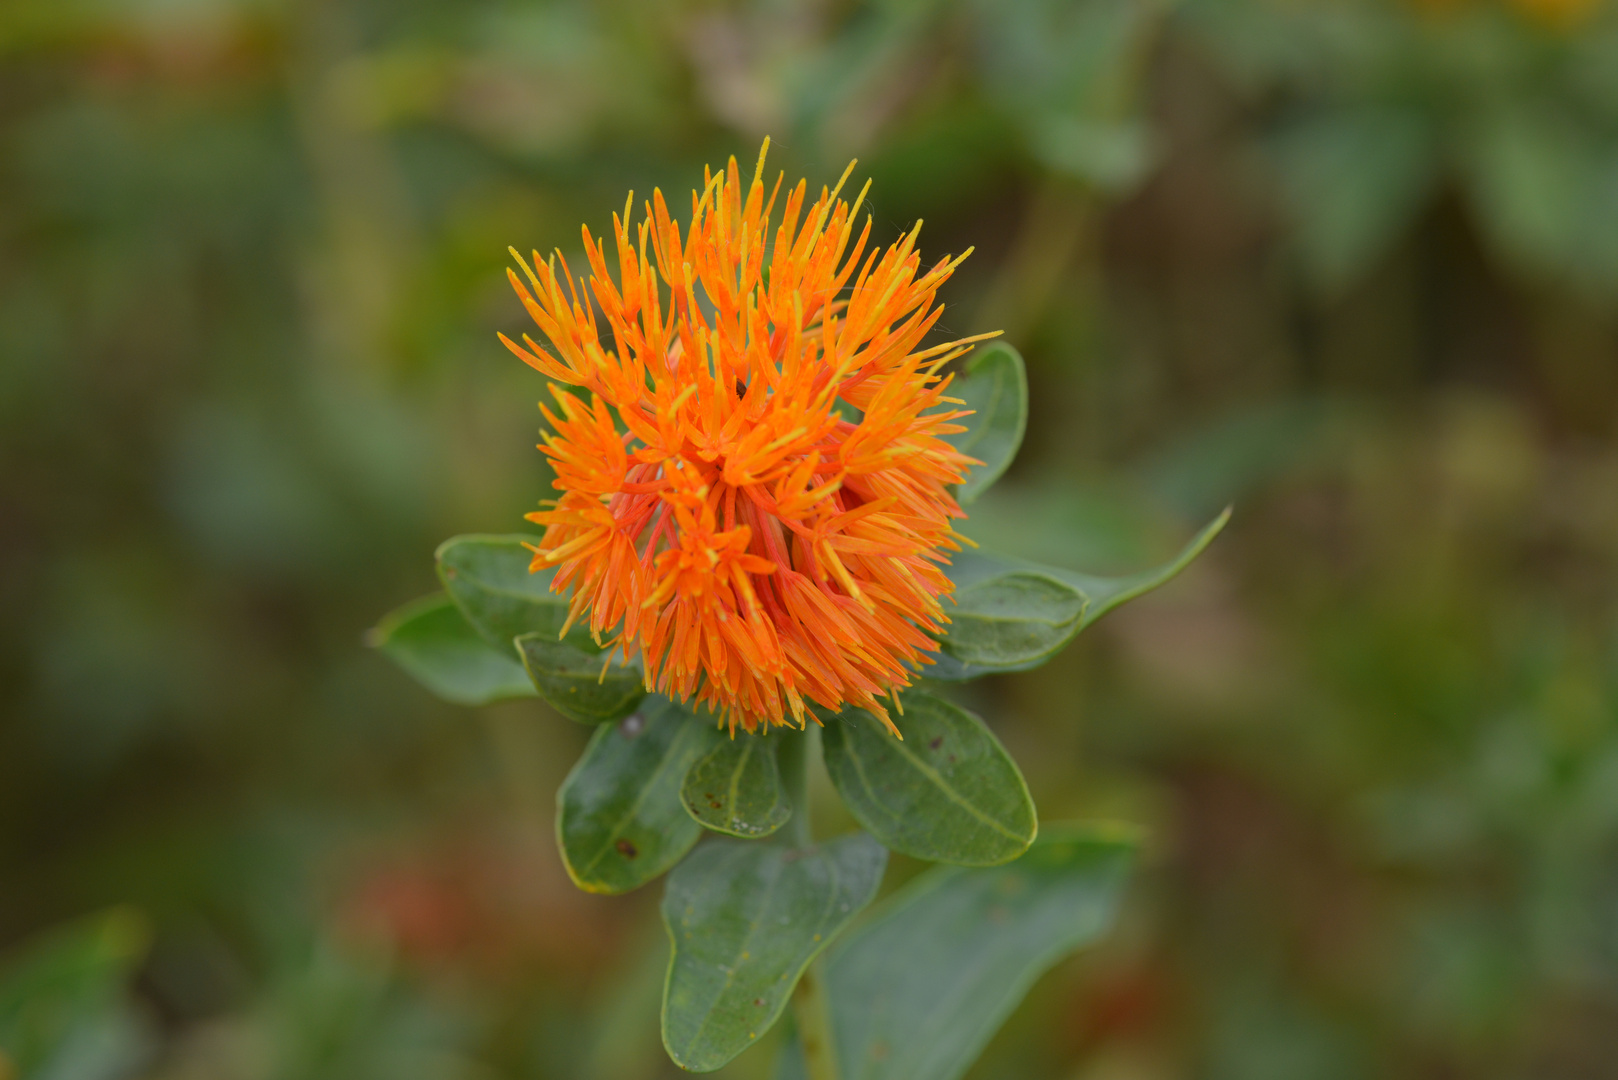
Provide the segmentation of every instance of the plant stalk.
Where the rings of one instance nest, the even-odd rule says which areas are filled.
[[[809,1080],[839,1080],[839,1067],[826,994],[821,960],[817,957],[799,981],[794,994],[794,1014],[799,1042],[803,1053]]]
[[[810,725],[801,733],[785,731],[778,735],[780,742],[778,761],[783,783],[792,811],[787,827],[792,846],[800,849],[812,846],[813,838],[808,786],[810,764],[819,747],[819,726]]]
[[[838,1058],[832,1029],[821,960],[817,957],[800,979],[794,993],[793,1006],[798,1038],[804,1056],[808,1080],[839,1080]],[[786,790],[792,804],[792,816],[788,823],[792,845],[800,849],[811,847],[814,842],[809,801],[809,769],[819,749],[820,733],[818,725],[810,724],[801,734],[783,733],[778,760]]]

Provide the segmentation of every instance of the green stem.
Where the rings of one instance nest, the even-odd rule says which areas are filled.
[[[819,727],[812,725],[801,734],[786,730],[777,736],[780,740],[778,763],[784,786],[793,811],[787,826],[792,846],[799,848],[807,848],[813,845],[808,789],[809,766],[818,746]]]
[[[799,1042],[804,1056],[808,1080],[839,1080],[839,1070],[835,1043],[829,1015],[829,1005],[824,991],[823,966],[818,957],[801,978],[794,993],[794,1014]]]
[[[799,1042],[803,1052],[809,1080],[839,1080],[839,1069],[823,975],[823,966],[818,956],[801,978],[794,992],[793,1005]],[[819,751],[820,729],[811,723],[803,733],[783,732],[778,761],[793,812],[789,825],[793,847],[808,848],[814,843],[809,800],[809,767]]]

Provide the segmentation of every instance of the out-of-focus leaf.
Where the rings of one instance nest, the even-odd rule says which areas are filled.
[[[824,969],[842,1076],[863,1080],[954,1080],[964,1073],[1039,976],[1066,955],[1102,936],[1112,923],[1133,857],[1134,845],[1125,834],[1093,827],[1054,825],[1018,861],[992,869],[934,868],[883,904],[875,918],[830,951]],[[778,1080],[796,1080],[804,1075],[800,1050],[789,1046]]]
[[[680,794],[687,810],[698,822],[710,829],[744,838],[757,838],[772,834],[790,819],[792,809],[781,778],[777,760],[778,739],[805,736],[801,734],[757,735],[743,733],[718,742],[687,774]]]
[[[991,94],[1019,118],[1060,110],[1090,120],[1118,120],[1135,99],[1140,67],[1167,5],[1139,0],[1033,0],[1012,5],[989,0],[974,0],[966,6],[973,15],[985,85]]]
[[[508,649],[516,636],[532,633],[557,640],[566,623],[568,599],[549,590],[554,571],[528,572],[533,553],[522,545],[536,538],[519,535],[466,535],[447,539],[436,551],[438,573],[446,590],[474,628],[498,649]],[[593,648],[587,634],[577,630],[568,637],[581,649]]]
[[[126,985],[147,947],[148,931],[139,917],[126,910],[118,910],[45,934],[0,963],[0,1071],[9,1064],[18,1080],[113,1080],[133,1074],[148,1050],[149,1037],[129,1008],[125,995]]]
[[[904,736],[902,741],[864,710],[850,709],[827,722],[823,738],[825,764],[846,806],[870,833],[892,850],[925,860],[975,866],[1003,864],[1025,852],[1037,833],[1035,808],[1019,770],[993,733],[974,714],[924,692],[913,689],[903,695],[904,714],[894,718]]]
[[[617,1080],[648,1077],[666,1069],[666,1057],[660,1037],[660,1012],[667,967],[666,933],[659,923],[637,918],[631,928],[626,926],[623,938],[618,942],[615,962],[609,969],[597,973],[588,997],[591,1003],[585,1054],[577,1058],[570,1055],[568,1071],[583,1077]],[[559,1047],[565,1054],[571,1047]]]
[[[1347,402],[1301,396],[1235,409],[1177,438],[1142,463],[1135,472],[1137,484],[1149,490],[1156,499],[1188,515],[1207,515],[1271,483],[1320,464],[1329,457],[1334,439],[1356,413]]]
[[[1497,110],[1482,121],[1468,147],[1470,188],[1485,230],[1507,256],[1536,270],[1568,267],[1579,260],[1596,181],[1593,148],[1586,133],[1558,111],[1514,106]]]
[[[1228,506],[1189,542],[1175,558],[1157,567],[1122,577],[1099,577],[1066,570],[1056,570],[1055,574],[1087,595],[1090,601],[1079,621],[1078,630],[1084,629],[1121,604],[1155,590],[1174,578],[1202,553],[1229,521],[1232,511]]]
[[[558,641],[551,635],[536,633],[517,636],[515,645],[534,687],[547,702],[570,719],[591,724],[616,721],[630,714],[646,695],[643,676],[637,668],[612,662],[599,652],[588,652],[567,641]]]
[[[838,114],[858,111],[867,102],[870,88],[906,64],[906,56],[926,37],[928,25],[946,6],[943,0],[923,0],[919,3],[877,4],[862,12],[862,18],[852,20],[800,64],[773,65],[790,110],[790,122],[802,130],[813,130]]]
[[[1588,213],[1587,227],[1584,233],[1585,262],[1594,281],[1609,292],[1618,292],[1618,143],[1604,148],[1605,156],[1596,168],[1596,174],[1592,181],[1591,204]]]
[[[1026,483],[998,484],[978,502],[964,529],[983,550],[1044,564],[1074,566],[1125,567],[1139,563],[1162,528],[1161,511],[1150,508],[1140,496],[1139,483],[1130,477],[1125,483],[1111,480],[1093,485],[1047,474]]]
[[[1019,449],[1026,430],[1028,399],[1025,365],[1019,353],[1008,344],[996,340],[970,358],[965,367],[965,376],[951,384],[952,396],[960,397],[974,414],[960,421],[968,430],[944,437],[959,451],[984,463],[973,468],[959,488],[958,496],[963,505],[972,502],[1007,470]]]
[[[1121,577],[1102,577],[1016,560],[1001,559],[976,552],[961,552],[949,570],[964,610],[951,613],[952,623],[933,664],[923,669],[924,677],[941,681],[960,681],[991,673],[1027,670],[1042,664],[1107,612],[1172,580],[1206,548],[1227,523],[1231,512],[1228,508],[1193,538],[1175,558],[1156,568]],[[1062,621],[1073,602],[1066,589],[1077,595],[1080,609],[1076,617]]]
[[[182,1043],[178,1064],[161,1076],[221,1078],[266,1075],[284,1080],[464,1080],[481,1074],[472,1064],[475,1018],[442,995],[434,996],[400,977],[390,959],[377,951],[347,948],[319,938],[292,943],[277,954],[263,990],[250,1010],[234,1022],[236,1039]]]
[[[1364,107],[1316,116],[1286,133],[1275,143],[1282,184],[1306,265],[1326,288],[1340,288],[1359,276],[1398,239],[1436,189],[1439,165],[1437,135],[1424,115],[1417,110]]]
[[[1149,130],[1144,123],[1136,119],[1119,122],[1102,122],[1066,115],[1051,115],[1030,124],[1029,138],[1036,155],[1049,166],[1110,192],[1126,192],[1140,182],[1157,162],[1158,154]]]
[[[870,837],[856,832],[802,851],[774,842],[714,840],[702,846],[670,875],[661,911],[673,945],[663,1007],[663,1043],[677,1065],[697,1073],[716,1070],[754,1043],[778,1018],[798,980],[811,961],[874,896],[886,865],[887,851]]]
[[[1149,129],[1139,116],[1143,66],[1167,5],[1143,0],[1036,0],[1015,4],[976,0],[966,6],[976,16],[975,29],[986,89],[1024,133],[1034,156],[1052,169],[1114,193],[1128,190],[1143,179],[1155,160]]]
[[[477,633],[447,595],[440,593],[409,603],[384,616],[368,637],[368,642],[434,693],[452,703],[475,706],[506,699],[535,696],[535,691],[516,656],[500,652]]]
[[[691,765],[722,737],[711,722],[660,696],[648,695],[638,712],[615,724],[602,724],[558,792],[557,836],[563,859],[572,880],[585,891],[612,894],[627,892],[664,873],[688,852],[703,831],[682,806],[680,787]]]

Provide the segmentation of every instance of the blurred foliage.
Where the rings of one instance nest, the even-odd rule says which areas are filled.
[[[1269,98],[1251,134],[1274,159],[1280,189],[1306,270],[1329,288],[1361,275],[1396,242],[1448,184],[1466,200],[1487,245],[1518,274],[1608,298],[1618,291],[1618,79],[1613,66],[1618,30],[1589,0],[1518,0],[1513,4],[1416,4],[1406,7],[1350,2],[1300,6],[1242,0],[1200,0],[1192,18],[1213,42],[1246,90]]]
[[[125,911],[54,930],[8,963],[0,989],[0,1043],[8,1052],[3,1064],[8,1075],[95,1079],[123,1076],[144,1056],[145,1034],[125,997],[124,986],[143,951],[144,934],[138,918]]]
[[[1075,1078],[1606,1077],[1618,1055],[1618,429],[1618,11],[1601,0],[1183,0],[573,3],[316,0],[8,0],[0,15],[0,632],[0,941],[0,1075],[183,1078],[659,1076],[655,897],[579,897],[553,852],[551,796],[588,734],[528,700],[468,711],[435,704],[360,642],[375,613],[433,588],[428,554],[445,534],[510,531],[548,483],[533,441],[540,387],[493,339],[523,324],[501,276],[506,244],[575,247],[632,189],[682,192],[695,172],[774,135],[784,169],[830,180],[858,154],[884,241],[921,216],[929,255],[978,245],[946,296],[954,334],[1004,326],[1028,360],[1033,402],[1024,454],[973,510],[980,540],[1020,556],[1087,569],[1149,566],[1229,499],[1239,513],[1218,546],[1172,588],[1115,614],[1049,667],[973,685],[1048,818],[1108,815],[1144,825],[1154,847],[1114,941],[1044,977],[971,1075]],[[745,1054],[723,1076],[768,1076],[775,1044]]]

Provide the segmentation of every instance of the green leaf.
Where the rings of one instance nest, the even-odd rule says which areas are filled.
[[[723,736],[708,720],[658,695],[649,695],[636,713],[615,724],[601,726],[558,792],[557,836],[563,860],[573,881],[587,892],[614,894],[630,891],[664,873],[692,848],[702,831],[680,802],[680,786],[690,766]]]
[[[1036,156],[1056,170],[1090,183],[1109,193],[1123,193],[1137,185],[1161,158],[1159,147],[1155,145],[1149,125],[1140,118],[1099,119],[1062,112],[1029,117],[1025,122],[1031,147]]]
[[[476,706],[513,698],[534,696],[535,691],[515,656],[497,650],[475,631],[449,597],[441,592],[407,604],[386,615],[368,635],[367,641],[439,697],[456,704]]]
[[[1238,406],[1170,441],[1135,469],[1139,485],[1148,490],[1153,500],[1193,516],[1212,514],[1232,502],[1335,459],[1339,452],[1340,431],[1360,422],[1351,404],[1332,398],[1300,395],[1248,406]]]
[[[798,980],[811,961],[874,896],[886,864],[887,852],[869,836],[856,833],[802,851],[780,844],[716,839],[704,844],[670,875],[661,911],[673,946],[663,1000],[663,1038],[670,1057],[683,1069],[700,1072],[716,1070],[754,1043],[778,1018]]]
[[[972,356],[965,365],[964,378],[958,378],[950,386],[951,395],[960,398],[974,414],[963,419],[967,431],[944,436],[957,450],[983,462],[969,473],[957,492],[962,505],[973,501],[1006,471],[1018,451],[1026,429],[1028,398],[1026,374],[1023,359],[1013,347],[1003,341],[994,341]]]
[[[523,542],[537,542],[538,537],[518,535],[469,535],[451,538],[439,546],[436,555],[439,575],[446,590],[474,628],[490,643],[504,652],[516,636],[532,633],[558,640],[567,619],[568,598],[549,590],[555,569],[529,573],[532,553]],[[578,648],[593,649],[588,633],[577,627],[568,637]]]
[[[1083,630],[1117,607],[1156,589],[1173,579],[1203,552],[1229,521],[1232,511],[1228,507],[1206,526],[1170,561],[1157,567],[1122,577],[1101,577],[1060,569],[1053,572],[1060,578],[1089,596],[1089,603],[1079,621],[1078,630]]]
[[[904,714],[894,718],[904,736],[902,742],[865,711],[852,708],[827,722],[823,736],[825,764],[850,813],[876,838],[891,849],[924,860],[978,866],[1002,864],[1024,853],[1038,832],[1035,809],[1022,776],[1002,745],[977,716],[948,702],[916,689],[903,694]]]
[[[921,670],[926,679],[955,682],[992,673],[1028,670],[1049,660],[1078,634],[1111,610],[1172,580],[1208,546],[1228,522],[1231,511],[1227,508],[1168,563],[1133,575],[1109,578],[968,551],[958,554],[947,571],[956,584],[957,610],[950,613],[952,621],[933,664]]]
[[[1360,105],[1320,111],[1284,131],[1274,144],[1281,188],[1306,267],[1327,290],[1339,289],[1357,279],[1385,255],[1435,193],[1441,165],[1439,133],[1419,108]]]
[[[147,948],[149,932],[141,917],[124,908],[45,932],[0,962],[0,1073],[9,1065],[18,1077],[66,1077],[107,1080],[132,1074],[149,1050],[149,1034],[128,1003],[127,986]]]
[[[1484,113],[1461,148],[1466,160],[1466,177],[1484,230],[1506,258],[1533,272],[1573,270],[1591,225],[1591,208],[1600,183],[1601,151],[1587,129],[1560,110],[1510,102]]]
[[[792,810],[777,763],[778,738],[790,736],[742,734],[720,741],[687,773],[680,796],[690,815],[709,829],[743,838],[759,838],[773,833],[789,820]]]
[[[1002,669],[1054,654],[1073,637],[1090,600],[1084,593],[1044,570],[1018,569],[976,552],[961,552],[952,571],[961,575],[954,596],[956,608],[948,613],[952,623],[940,647],[962,663]]]
[[[589,652],[568,641],[558,641],[551,635],[537,633],[517,636],[515,645],[534,687],[545,700],[565,716],[579,722],[591,724],[616,721],[631,713],[646,695],[642,673],[635,667],[612,663],[598,651]]]
[[[1000,868],[971,870],[940,866],[923,874],[883,904],[872,920],[831,950],[823,967],[842,1077],[861,1080],[958,1080],[1039,976],[1068,954],[1098,939],[1112,925],[1133,859],[1135,845],[1122,830],[1065,825],[1050,826],[1025,856]],[[801,1052],[792,1046],[780,1080],[804,1076]]]

